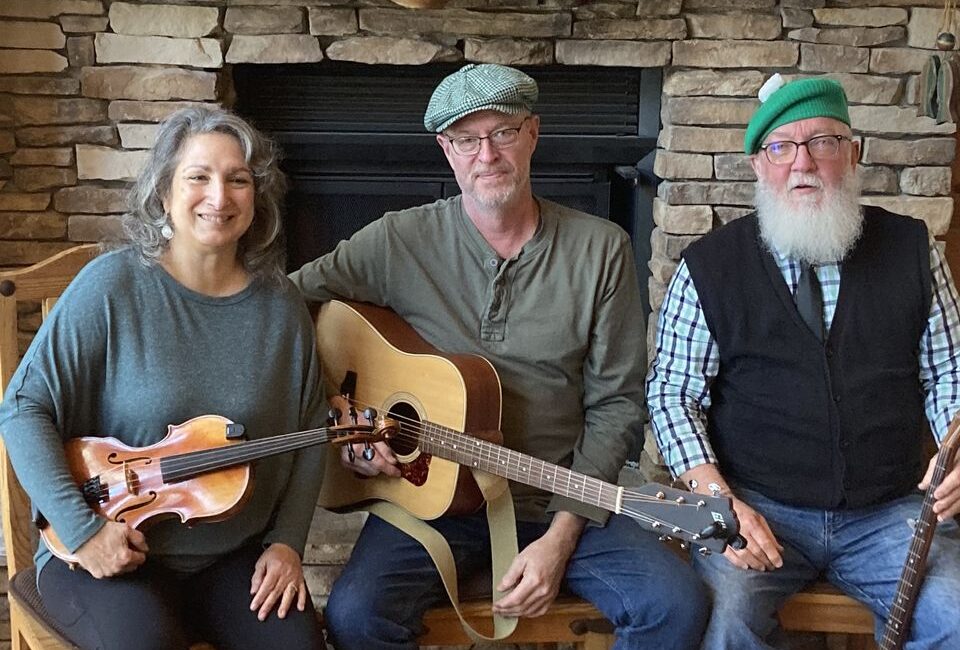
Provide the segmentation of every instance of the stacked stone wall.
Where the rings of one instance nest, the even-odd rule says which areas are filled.
[[[442,9],[410,10],[384,0],[157,0],[153,3],[103,0],[1,0],[0,5],[0,268],[32,263],[77,243],[107,239],[116,235],[126,187],[143,162],[160,120],[172,110],[189,105],[231,105],[231,67],[240,63],[312,63],[325,60],[406,65],[467,61],[533,66],[553,64],[649,67],[663,68],[662,125],[654,170],[662,180],[654,206],[650,290],[652,307],[658,308],[682,248],[712,229],[750,211],[754,176],[742,151],[743,134],[762,82],[775,71],[791,78],[824,74],[840,80],[850,96],[853,125],[863,138],[862,174],[866,202],[922,218],[936,236],[945,235],[953,212],[950,169],[955,157],[955,126],[917,116],[920,69],[931,54],[940,25],[942,0],[542,0],[452,0]],[[355,533],[359,517],[338,518],[318,513],[307,555],[312,591],[322,602]]]

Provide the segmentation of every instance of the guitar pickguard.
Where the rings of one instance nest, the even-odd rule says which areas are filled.
[[[431,454],[420,453],[412,462],[400,464],[401,477],[418,487],[424,485],[428,478],[430,462],[432,457]]]

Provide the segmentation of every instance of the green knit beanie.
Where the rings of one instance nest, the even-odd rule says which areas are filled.
[[[848,125],[851,125],[846,95],[841,85],[836,81],[821,77],[793,81],[778,88],[764,100],[764,91],[772,79],[761,90],[761,104],[751,119],[746,130],[744,148],[746,154],[751,155],[756,153],[767,136],[775,129],[785,124],[809,118],[826,117],[838,120]]]

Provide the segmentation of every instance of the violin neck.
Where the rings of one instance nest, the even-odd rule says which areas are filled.
[[[256,460],[328,442],[336,436],[328,428],[320,428],[252,441],[226,445],[226,446],[169,456],[160,461],[163,483],[169,483],[187,480],[202,474],[252,462]]]

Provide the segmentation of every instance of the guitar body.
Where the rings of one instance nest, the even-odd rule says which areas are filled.
[[[317,321],[318,350],[323,362],[327,394],[335,396],[348,372],[356,373],[356,387],[352,397],[361,412],[366,406],[406,422],[414,419],[481,436],[487,441],[499,443],[500,411],[500,382],[495,370],[487,360],[477,355],[442,355],[424,341],[411,327],[390,310],[366,304],[330,301],[321,308]],[[402,477],[362,477],[342,467],[339,453],[328,453],[319,504],[332,509],[345,509],[373,499],[392,502],[419,518],[429,520],[448,514],[460,514],[477,510],[484,503],[469,469],[458,464],[421,451],[418,447],[391,439],[391,446],[401,462]]]

